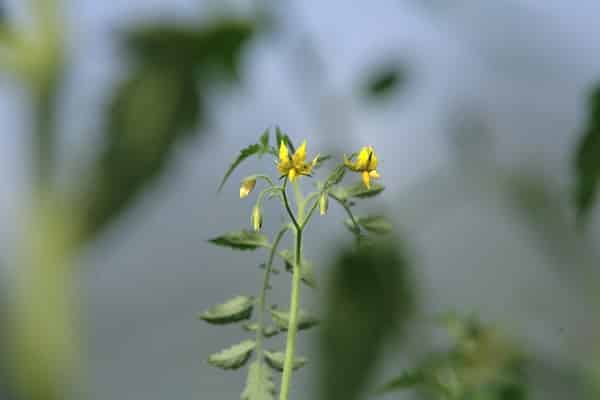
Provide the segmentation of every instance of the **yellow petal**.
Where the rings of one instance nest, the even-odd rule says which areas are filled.
[[[358,170],[366,170],[368,166],[370,154],[372,154],[372,152],[369,147],[362,147],[358,155],[355,167]]]
[[[306,147],[307,143],[305,139],[298,149],[297,149],[292,158],[295,166],[304,162],[306,158]]]
[[[372,170],[369,172],[369,176],[374,179],[379,179],[380,176],[376,170]]]
[[[253,228],[256,231],[260,231],[260,230],[262,226],[262,214],[260,209],[258,206],[254,206],[251,217]]]
[[[294,182],[297,176],[296,170],[293,168],[291,168],[288,173],[289,180],[292,182]]]
[[[282,140],[280,144],[279,153],[279,159],[281,163],[290,161],[289,160],[289,155],[288,148],[284,141]]]
[[[370,189],[370,177],[369,172],[365,171],[363,171],[362,174],[362,178],[363,182],[367,189]]]
[[[378,163],[378,159],[372,147],[370,147],[371,151],[370,161],[368,164],[367,168],[369,171],[374,170],[377,168]]]

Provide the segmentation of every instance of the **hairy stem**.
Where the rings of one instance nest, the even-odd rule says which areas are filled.
[[[295,357],[296,339],[298,328],[299,305],[301,276],[300,271],[300,265],[302,246],[302,229],[297,229],[295,233],[296,238],[295,247],[295,259],[293,267],[293,272],[291,293],[288,332],[283,370],[279,400],[287,400],[289,393],[293,369],[293,362]]]
[[[265,268],[263,283],[259,296],[258,301],[259,314],[258,327],[256,334],[256,353],[260,360],[263,356],[262,351],[262,345],[264,334],[265,325],[266,293],[269,286],[269,281],[274,257],[277,252],[278,246],[285,233],[288,229],[287,225],[278,232],[273,242]]]

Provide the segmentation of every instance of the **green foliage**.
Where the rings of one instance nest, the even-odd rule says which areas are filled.
[[[402,86],[406,79],[406,71],[402,66],[395,64],[380,66],[377,71],[369,78],[364,88],[364,92],[367,97],[371,99],[377,99],[387,97],[398,90]]]
[[[600,87],[596,87],[593,91],[588,101],[587,120],[582,137],[577,147],[575,159],[575,203],[578,217],[580,221],[587,215],[592,208],[597,194],[598,182],[600,178]]]
[[[280,333],[280,330],[273,326],[267,326],[263,328],[262,336],[267,337],[267,338],[275,336]],[[244,324],[243,327],[246,330],[250,332],[257,332],[259,329],[259,324],[257,323],[250,323],[248,324]]]
[[[333,156],[328,154],[324,155],[320,155],[317,161],[317,162],[313,168],[314,169],[318,169],[322,167],[327,161],[333,158]]]
[[[183,139],[199,132],[195,127],[204,125],[203,104],[208,89],[220,80],[231,80],[237,71],[241,49],[251,36],[253,29],[251,22],[239,21],[223,21],[212,26],[190,29],[168,26],[148,27],[131,33],[124,39],[135,56],[134,67],[115,92],[109,104],[104,138],[86,184],[83,188],[78,203],[82,205],[84,214],[83,237],[91,237],[106,227],[113,218],[124,212],[144,189],[157,178],[173,156],[178,143]]]
[[[209,240],[212,243],[216,245],[228,247],[239,250],[254,250],[260,247],[268,247],[269,243],[268,239],[265,235],[253,231],[244,230],[240,231],[230,232]]]
[[[226,370],[233,369],[237,369],[243,366],[249,358],[256,345],[255,341],[251,340],[246,340],[238,344],[214,354],[209,357],[208,362],[212,365]]]
[[[311,327],[315,326],[320,322],[317,318],[310,315],[304,311],[300,309],[298,320],[298,330],[302,330],[311,328]],[[274,323],[282,330],[287,330],[289,325],[289,312],[280,311],[272,309],[270,312]]]
[[[382,352],[384,344],[392,335],[397,341],[413,309],[413,297],[407,259],[397,242],[378,241],[373,244],[343,249],[334,261],[328,287],[325,292],[326,304],[326,312],[320,331],[319,398],[330,400],[340,399],[350,400],[359,398]]]
[[[216,324],[225,324],[247,319],[250,318],[254,304],[254,300],[252,297],[244,296],[236,296],[221,304],[212,307],[200,315],[199,318],[209,323]]]
[[[389,392],[393,392],[401,390],[413,388],[425,382],[426,378],[426,373],[422,370],[417,369],[405,371],[398,376],[392,379],[381,387],[377,392],[379,394],[385,394]]]
[[[392,229],[392,225],[385,217],[377,215],[372,216],[358,217],[356,220],[360,226],[370,232],[378,234],[385,234],[390,233]],[[352,224],[351,221],[346,224]]]
[[[220,184],[218,190],[220,191],[226,182],[229,177],[233,172],[243,161],[251,156],[256,155],[260,153],[262,148],[260,144],[253,144],[248,146],[241,150],[239,154],[234,161],[229,167]]]
[[[284,366],[285,352],[273,352],[265,350],[264,353],[266,363],[272,368],[277,371],[282,371]],[[300,368],[304,366],[307,361],[305,357],[295,357],[293,361],[293,369],[295,370]]]
[[[282,141],[288,146],[292,153],[296,152],[295,151],[295,146],[294,146],[292,141],[289,136],[282,131],[279,126],[275,126],[276,142],[276,146],[277,146],[276,150],[278,149],[280,144]]]
[[[256,360],[250,365],[245,388],[241,395],[241,400],[274,400],[275,386],[272,380],[272,374],[269,368],[264,363],[259,360]]]
[[[369,188],[365,187],[361,182],[344,189],[342,198],[366,198],[373,197],[381,193],[386,188],[379,184],[372,183]]]
[[[311,262],[303,258],[300,265],[301,277],[302,281],[308,286],[312,288],[317,288],[317,282],[316,277],[314,271],[314,264]],[[289,249],[284,249],[279,254],[284,260],[286,269],[289,273],[293,271],[294,258],[294,254],[293,250]]]

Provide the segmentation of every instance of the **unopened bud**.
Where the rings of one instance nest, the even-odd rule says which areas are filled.
[[[253,229],[258,232],[261,229],[262,225],[262,214],[259,206],[254,206],[253,211],[252,209],[252,214],[251,218]]]
[[[328,194],[326,193],[322,193],[319,199],[320,216],[321,215],[325,215],[328,209]]]
[[[247,179],[243,181],[242,181],[239,192],[240,198],[244,198],[247,197],[254,188],[256,184],[256,179]]]

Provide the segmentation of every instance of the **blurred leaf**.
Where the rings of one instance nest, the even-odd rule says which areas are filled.
[[[377,99],[389,96],[400,88],[406,79],[406,71],[400,65],[395,64],[393,65],[388,65],[380,67],[367,81],[364,92],[366,96],[372,99]]]
[[[413,388],[418,385],[425,382],[426,378],[425,374],[421,369],[416,369],[403,372],[402,374],[392,379],[377,390],[377,394],[384,394],[389,392]]]
[[[240,250],[254,250],[260,247],[268,247],[269,245],[268,239],[265,235],[253,231],[244,230],[240,231],[234,231],[209,240],[212,243],[216,245],[228,247]]]
[[[273,326],[268,326],[263,328],[263,336],[268,337],[266,338],[271,337],[276,335],[280,333],[280,330]],[[259,327],[258,323],[251,323],[247,324],[244,324],[243,328],[248,331],[251,332],[257,332]]]
[[[283,371],[284,362],[285,358],[285,352],[272,352],[265,350],[264,352],[265,360],[270,367],[280,372]],[[307,361],[305,357],[295,357],[293,363],[293,369],[295,370],[300,368],[304,366]]]
[[[386,218],[382,216],[375,215],[371,216],[360,217],[356,218],[358,224],[368,231],[374,233],[381,234],[385,234],[390,233],[392,229],[392,225]],[[351,221],[347,222],[352,225]]]
[[[242,47],[252,33],[251,22],[223,21],[213,26],[197,29],[189,29],[167,26],[145,28],[128,35],[127,42],[137,57],[129,74],[116,90],[109,104],[105,136],[97,159],[93,164],[79,201],[84,211],[83,236],[88,238],[103,230],[112,220],[126,210],[150,183],[154,181],[172,158],[179,142],[183,139],[198,133],[196,126],[204,126],[203,106],[211,87],[220,82],[216,77],[231,80],[237,70]],[[213,72],[220,72],[217,77]]]
[[[269,148],[269,131],[267,128],[260,137],[259,140],[259,142],[260,144],[263,149],[264,150]]]
[[[381,193],[385,188],[385,187],[379,184],[371,184],[370,188],[366,188],[363,183],[358,183],[346,189],[347,197],[362,198],[367,198],[375,196]]]
[[[318,324],[319,320],[316,318],[311,316],[304,311],[300,309],[298,319],[298,330],[308,329]],[[273,321],[281,330],[287,330],[289,323],[289,314],[290,313],[271,309],[271,314]]]
[[[578,145],[575,156],[575,173],[576,177],[575,192],[575,203],[577,210],[578,219],[582,222],[592,208],[596,198],[598,182],[600,175],[600,86],[597,86],[593,91],[588,101],[587,110],[587,121],[583,131],[583,136]]]
[[[254,304],[254,300],[252,297],[244,296],[236,296],[221,304],[212,307],[198,317],[207,322],[214,324],[225,324],[242,320],[248,319],[251,315]]]
[[[359,398],[382,352],[385,340],[393,336],[396,342],[401,340],[401,335],[413,308],[412,283],[409,278],[407,262],[400,243],[380,240],[370,245],[361,244],[361,246],[344,249],[338,255],[333,265],[328,290],[324,291],[326,296],[325,315],[320,331],[319,398],[325,400],[351,400]]]
[[[272,380],[272,374],[269,368],[259,360],[252,362],[249,368],[248,375],[245,388],[241,395],[241,400],[274,400],[275,386]]]
[[[333,156],[329,154],[325,154],[327,155],[320,155],[317,161],[317,162],[313,168],[314,169],[318,169],[324,165],[324,163],[333,158]]]
[[[308,286],[315,289],[317,288],[317,284],[316,277],[314,271],[314,264],[306,259],[302,259],[300,267],[301,275],[301,280]],[[294,251],[290,249],[283,249],[279,254],[284,260],[287,272],[293,272],[294,256]]]
[[[343,178],[345,174],[347,168],[343,165],[338,165],[331,173],[324,183],[325,188],[338,184]]]
[[[245,341],[214,354],[209,357],[208,362],[213,366],[228,370],[229,369],[237,369],[243,366],[249,358],[256,345],[255,340],[245,340]]]

